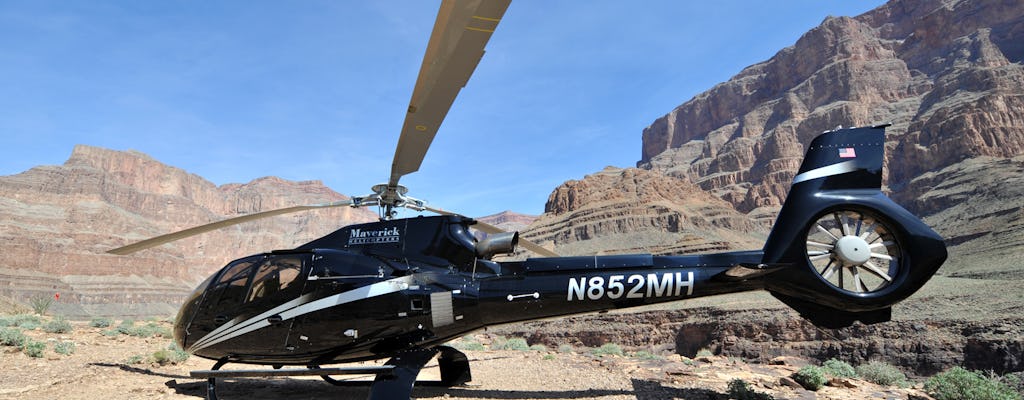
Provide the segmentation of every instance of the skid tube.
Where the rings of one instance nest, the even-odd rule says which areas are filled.
[[[369,400],[409,399],[421,369],[436,355],[440,353],[438,360],[442,380],[419,382],[421,385],[450,387],[464,384],[472,380],[468,359],[464,353],[448,346],[438,346],[427,349],[418,349],[402,352],[394,356],[384,366],[322,368],[312,365],[305,369],[265,369],[219,370],[230,361],[226,359],[218,360],[210,370],[197,370],[189,372],[192,378],[207,378],[207,400],[218,400],[216,385],[218,378],[261,378],[291,376],[319,376],[329,383],[339,386],[362,386],[365,382],[353,382],[334,380],[330,375],[376,375],[370,386]]]

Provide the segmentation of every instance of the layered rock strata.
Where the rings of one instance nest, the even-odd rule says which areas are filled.
[[[268,250],[293,247],[347,224],[375,220],[371,211],[344,208],[298,213],[240,225],[125,256],[108,255],[106,251],[138,240],[239,215],[294,205],[341,200],[345,198],[317,181],[293,182],[271,177],[257,179],[249,183],[218,186],[198,176],[161,163],[141,153],[114,151],[78,145],[65,165],[37,167],[23,173],[0,178],[0,246],[5,256],[0,263],[0,294],[24,302],[33,297],[47,297],[62,293],[54,311],[67,315],[148,315],[173,313],[192,287],[231,259]]]
[[[718,251],[742,248],[759,248],[761,243],[757,240],[767,233],[764,226],[737,212],[727,203],[705,192],[686,180],[635,168],[622,169],[609,167],[604,170],[579,180],[568,181],[554,190],[547,201],[545,213],[530,226],[526,237],[543,245],[552,246],[557,253],[569,255],[632,253],[674,254]]]

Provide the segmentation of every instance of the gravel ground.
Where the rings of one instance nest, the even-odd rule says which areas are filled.
[[[755,388],[780,398],[838,399],[891,398],[905,399],[916,390],[883,387],[860,381],[841,382],[836,385],[853,387],[827,387],[817,392],[785,386],[785,378],[806,361],[782,360],[781,365],[756,365],[721,357],[706,357],[690,360],[674,354],[648,359],[625,356],[595,356],[584,350],[573,352],[541,351],[466,351],[471,361],[474,380],[469,385],[452,388],[416,387],[412,396],[424,399],[725,399],[728,381],[742,378]],[[104,330],[76,323],[73,332],[65,334],[50,334],[37,329],[25,332],[31,339],[48,343],[43,358],[32,358],[13,346],[0,347],[0,365],[4,366],[0,386],[0,399],[196,399],[205,397],[205,381],[189,378],[189,370],[210,369],[212,361],[193,357],[176,365],[160,365],[151,360],[151,354],[168,346],[170,340],[160,337],[141,338],[122,335],[103,335]],[[218,393],[222,399],[366,399],[368,386],[340,387],[331,385],[315,377],[227,380],[219,384]],[[74,352],[69,355],[56,354],[54,345],[61,342],[75,342]],[[438,379],[438,368],[432,362],[420,375],[421,380]]]

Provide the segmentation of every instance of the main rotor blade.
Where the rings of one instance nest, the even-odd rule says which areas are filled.
[[[539,255],[549,257],[560,257],[560,255],[537,244],[524,238],[520,237],[519,241],[519,245]],[[476,223],[473,227],[488,234],[502,233],[506,231],[498,227],[483,222],[475,219]],[[448,215],[463,216],[460,214],[440,209],[424,206],[424,210],[443,215]]]
[[[395,187],[402,176],[417,171],[440,126],[459,92],[466,84],[483,55],[485,46],[498,24],[511,0],[471,0],[465,1],[445,0],[441,6],[426,51],[403,125],[394,157],[388,187]]]
[[[279,215],[314,209],[350,206],[354,203],[351,199],[335,202],[296,206],[261,212],[223,220],[159,236],[107,251],[108,254],[125,255],[200,234],[226,227],[247,222]]]

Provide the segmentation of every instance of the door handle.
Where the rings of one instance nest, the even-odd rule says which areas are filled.
[[[267,322],[271,324],[279,324],[283,322],[283,318],[279,315],[275,314],[267,318]]]

